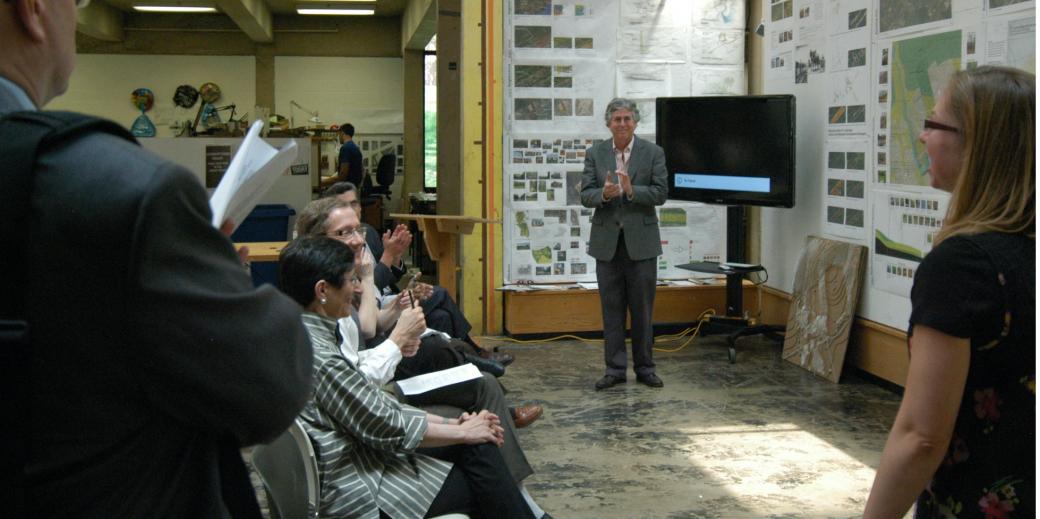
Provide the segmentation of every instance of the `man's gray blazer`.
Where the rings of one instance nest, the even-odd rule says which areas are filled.
[[[617,169],[612,139],[608,138],[589,148],[586,152],[582,181],[581,200],[583,206],[594,208],[588,252],[596,260],[610,261],[616,252],[619,230],[623,227],[626,250],[632,260],[648,259],[661,255],[662,251],[656,206],[664,204],[667,197],[667,174],[663,148],[633,135],[634,140],[628,170],[633,186],[633,197],[630,201],[625,194],[608,202],[603,202],[602,193],[607,175]]]

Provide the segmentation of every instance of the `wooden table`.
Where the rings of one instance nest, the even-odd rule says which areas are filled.
[[[236,250],[242,246],[247,246],[249,250],[247,260],[251,262],[278,262],[281,250],[290,242],[284,241],[279,242],[251,242],[233,243]]]
[[[427,250],[431,258],[438,263],[438,285],[442,287],[456,300],[458,296],[457,291],[456,274],[458,261],[457,252],[458,236],[462,234],[471,234],[476,223],[501,223],[501,220],[495,220],[459,215],[394,214],[389,214],[392,219],[417,221],[419,229],[422,233]]]

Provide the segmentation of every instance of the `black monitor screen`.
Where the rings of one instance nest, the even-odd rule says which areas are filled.
[[[669,198],[727,205],[752,205],[786,207],[794,207],[795,135],[795,98],[791,95],[771,95],[767,96],[729,96],[662,98],[656,99],[657,143],[664,148],[669,176]]]

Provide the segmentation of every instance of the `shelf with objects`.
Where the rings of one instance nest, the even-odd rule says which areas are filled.
[[[701,327],[701,335],[726,334],[730,364],[736,361],[736,342],[741,337],[760,334],[776,339],[786,328],[782,325],[750,325],[743,309],[742,284],[746,275],[764,270],[761,265],[745,264],[746,236],[746,205],[786,208],[794,207],[795,135],[795,98],[790,95],[726,96],[656,98],[657,142],[664,149],[668,170],[669,198],[727,206],[727,252],[726,263],[700,262],[677,265],[685,270],[726,275],[726,311],[724,316],[714,316]]]

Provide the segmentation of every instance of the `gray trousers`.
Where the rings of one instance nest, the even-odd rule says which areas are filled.
[[[403,396],[397,384],[393,385],[394,391],[400,401],[423,409],[433,414],[446,417],[456,418],[464,411],[474,413],[485,409],[499,416],[504,431],[505,443],[500,449],[503,458],[517,484],[534,472],[518,442],[515,426],[509,412],[508,405],[504,397],[501,385],[493,375],[482,372],[483,377],[462,383],[456,384],[418,395]]]
[[[630,313],[633,367],[637,376],[655,373],[655,365],[652,359],[653,337],[652,319],[656,285],[657,257],[637,261],[630,259],[622,235],[619,239],[614,257],[609,261],[597,260],[596,273],[601,302],[602,315],[604,326],[604,343],[605,374],[625,379],[627,369],[627,356],[625,338],[626,315]]]

